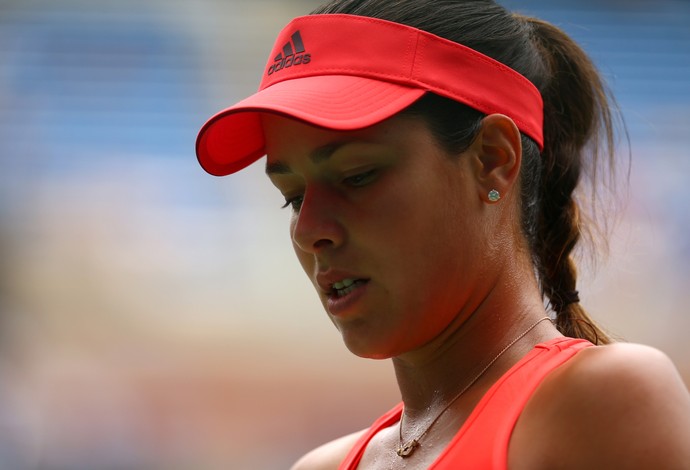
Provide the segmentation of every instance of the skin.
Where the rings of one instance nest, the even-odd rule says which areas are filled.
[[[267,174],[292,207],[290,234],[297,257],[348,349],[366,358],[391,358],[405,407],[404,430],[412,436],[427,426],[459,392],[505,345],[546,314],[525,242],[520,230],[517,183],[521,159],[520,134],[511,119],[501,115],[488,116],[472,146],[460,155],[450,155],[438,145],[423,120],[399,115],[365,130],[341,132],[322,129],[276,115],[262,117],[266,136]],[[656,350],[632,345],[617,345],[584,351],[548,377],[530,400],[515,429],[509,451],[509,468],[684,468],[690,460],[690,398],[671,363]],[[359,468],[429,468],[490,386],[536,344],[560,336],[551,322],[542,322],[502,355],[481,378],[440,417],[412,458],[403,461],[393,452],[398,444],[398,425],[382,430],[368,445]],[[295,464],[294,469],[336,469],[362,432],[343,437],[312,451]],[[330,283],[345,277],[364,280],[340,307],[334,306]],[[503,195],[499,203],[491,203],[487,196],[492,188]]]

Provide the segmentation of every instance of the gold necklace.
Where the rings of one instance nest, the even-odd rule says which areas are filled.
[[[531,325],[524,331],[507,345],[450,401],[432,421],[420,435],[406,442],[403,442],[402,431],[404,411],[401,414],[399,428],[399,445],[396,451],[397,455],[403,458],[409,457],[419,446],[420,441],[428,432],[437,421],[449,408],[457,400],[473,385],[477,382],[490,367],[512,346],[526,335],[540,323],[546,320],[550,320],[550,317],[543,317]]]

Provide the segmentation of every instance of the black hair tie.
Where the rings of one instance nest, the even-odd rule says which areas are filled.
[[[580,302],[579,293],[577,290],[573,290],[560,294],[557,302],[552,302],[554,309],[557,313],[561,312],[568,306]]]

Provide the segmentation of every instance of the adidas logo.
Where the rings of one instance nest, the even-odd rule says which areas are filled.
[[[296,31],[291,37],[291,41],[289,41],[283,46],[283,50],[274,59],[274,63],[268,70],[268,75],[288,67],[309,63],[312,55],[305,53],[305,48],[301,36],[300,31]]]

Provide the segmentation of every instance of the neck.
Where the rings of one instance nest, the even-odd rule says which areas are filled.
[[[405,418],[409,423],[427,420],[448,406],[451,401],[480,374],[480,376],[463,395],[467,400],[458,400],[460,408],[465,401],[468,408],[506,371],[538,343],[561,335],[550,322],[541,322],[521,337],[528,329],[546,315],[536,283],[529,289],[520,289],[512,294],[504,292],[510,288],[495,289],[478,302],[476,307],[459,313],[454,323],[435,339],[419,349],[393,359],[396,376],[405,407]],[[489,365],[507,345],[518,338],[516,342],[501,354],[493,364]]]

